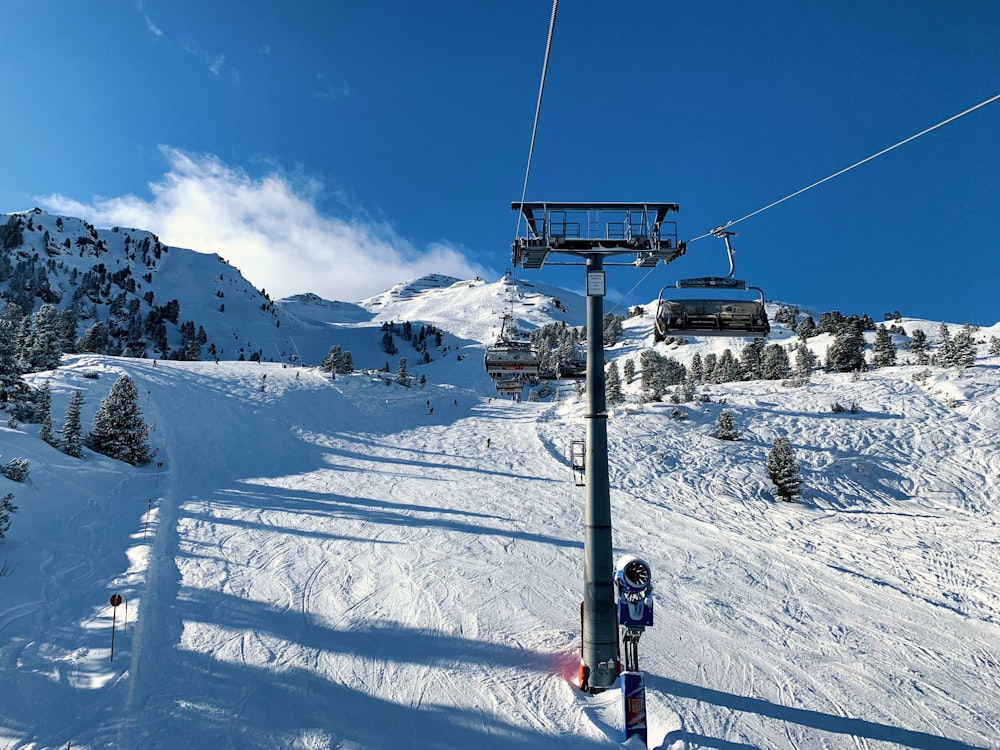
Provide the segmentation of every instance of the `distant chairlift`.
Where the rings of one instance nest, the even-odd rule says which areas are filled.
[[[725,277],[706,277],[678,280],[673,288],[752,291],[757,293],[757,299],[708,298],[696,299],[666,298],[665,294],[670,287],[664,287],[660,292],[655,322],[656,336],[659,340],[678,335],[747,337],[762,338],[771,331],[765,308],[764,292],[759,288],[747,285],[746,281],[733,278],[735,272],[734,253],[729,238],[737,234],[718,228],[711,233],[725,240],[730,263],[730,274]]]
[[[520,393],[526,382],[537,382],[540,365],[538,354],[532,347],[529,341],[517,338],[512,314],[505,314],[499,339],[494,345],[487,347],[484,360],[486,372],[495,382],[498,392],[505,395]]]

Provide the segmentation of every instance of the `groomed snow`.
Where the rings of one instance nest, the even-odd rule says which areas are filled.
[[[583,749],[621,743],[618,691],[588,697],[575,689],[582,573],[583,490],[573,485],[567,458],[570,440],[584,438],[583,405],[565,384],[556,403],[514,403],[493,398],[479,357],[446,356],[411,372],[428,375],[428,386],[407,388],[364,373],[332,379],[312,369],[246,362],[157,362],[78,355],[32,381],[50,380],[57,428],[72,389],[84,388],[86,424],[120,372],[134,377],[159,456],[138,469],[91,453],[73,460],[37,439],[37,425],[0,428],[0,460],[27,456],[33,469],[27,484],[0,480],[20,508],[0,552],[9,572],[0,582],[0,749],[99,748]],[[712,404],[630,406],[612,411],[608,425],[616,553],[638,553],[653,566],[657,623],[641,640],[653,748],[995,748],[1000,736],[1000,491],[1000,360],[983,356],[965,378],[937,368],[921,383],[907,366],[852,376],[818,374],[802,388],[761,381],[711,387]],[[804,468],[805,499],[789,505],[775,498],[763,464],[777,435],[788,435]],[[731,444],[711,436],[721,409],[734,410],[743,438]],[[648,339],[648,321],[635,320],[611,357],[634,351]],[[115,659],[110,658],[113,592],[128,602],[116,610]],[[857,413],[831,413],[831,402],[858,405]]]

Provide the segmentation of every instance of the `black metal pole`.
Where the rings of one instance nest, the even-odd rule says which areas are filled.
[[[584,554],[584,580],[582,654],[587,680],[586,688],[592,692],[599,692],[613,685],[618,676],[617,629],[613,582],[613,554],[609,480],[603,334],[603,260],[599,254],[587,255],[587,319],[586,466],[586,496]]]

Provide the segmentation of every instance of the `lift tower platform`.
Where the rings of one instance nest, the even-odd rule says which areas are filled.
[[[603,299],[605,292],[604,265],[613,265],[652,268],[660,262],[668,263],[685,254],[686,246],[677,241],[677,224],[666,217],[680,209],[677,203],[513,202],[512,210],[520,210],[527,224],[527,235],[516,239],[512,248],[512,263],[528,269],[540,269],[546,265],[586,265],[588,351],[587,355],[585,489],[584,588],[581,617],[582,643],[580,685],[587,692],[600,692],[614,685],[618,677],[617,622],[609,483],[603,336]],[[605,262],[608,257],[633,256],[629,262]],[[549,260],[552,255],[560,256],[560,260]]]

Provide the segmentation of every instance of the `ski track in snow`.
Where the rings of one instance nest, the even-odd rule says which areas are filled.
[[[136,379],[162,465],[127,471],[92,453],[82,465],[91,495],[52,527],[54,536],[25,558],[45,585],[0,613],[0,665],[10,680],[0,715],[0,749],[81,748],[503,748],[604,747],[620,743],[619,692],[584,697],[569,682],[578,661],[584,492],[570,481],[569,442],[584,437],[582,405],[570,396],[551,404],[516,404],[445,386],[406,389],[363,374],[331,380],[315,371],[249,363],[170,363],[78,357],[58,377],[99,369],[106,389],[120,369]],[[684,405],[688,420],[673,419],[666,403],[611,414],[608,424],[616,553],[635,552],[652,564],[657,621],[639,643],[650,714],[650,748],[991,748],[1000,736],[1000,548],[995,373],[986,370],[962,382],[968,400],[949,406],[943,385],[870,375],[855,384],[843,378],[790,391],[772,383],[746,383],[724,392],[727,404]],[[773,437],[793,434],[805,478],[806,498],[788,505],[774,498],[762,466]],[[129,629],[108,664],[109,593],[119,589],[130,599]],[[712,436],[721,409],[733,409],[744,435],[733,443]],[[830,393],[860,413],[829,414]],[[143,539],[147,498],[153,505],[151,533]],[[94,592],[90,610],[79,611],[82,589]],[[68,706],[55,723],[44,706]]]

